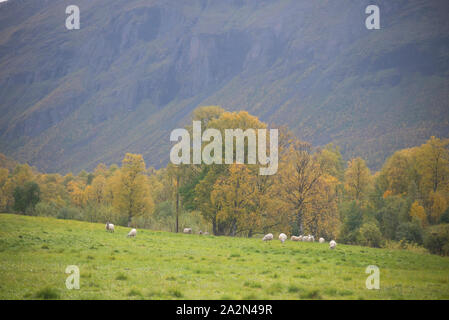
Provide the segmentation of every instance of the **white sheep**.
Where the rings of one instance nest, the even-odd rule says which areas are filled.
[[[265,241],[269,241],[273,240],[273,234],[269,233],[270,234],[265,235],[262,240]]]
[[[187,234],[191,234],[192,233],[192,229],[190,228],[184,228],[183,231],[183,233]]]
[[[292,235],[291,237],[291,241],[300,241],[300,236],[296,236]]]
[[[204,231],[204,235],[208,235],[210,234],[206,231],[205,233]]]
[[[329,248],[331,249],[335,249],[337,244],[334,240],[331,240],[329,243]]]
[[[283,244],[287,238],[287,235],[283,233],[282,232],[279,236],[279,239]]]
[[[319,243],[324,243],[325,241],[325,239],[321,237],[319,239]]]
[[[315,240],[314,236],[310,235],[309,234],[309,238],[311,242],[314,242]]]
[[[137,230],[133,228],[128,234],[127,237],[135,237],[137,233]]]
[[[298,238],[298,241],[303,241],[303,237],[301,234]]]
[[[107,222],[106,225],[106,231],[110,232],[114,232],[114,225],[111,223]]]

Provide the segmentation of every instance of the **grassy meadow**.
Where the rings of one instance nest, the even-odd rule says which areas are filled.
[[[449,299],[449,258],[415,252],[342,245],[338,245],[336,250],[330,250],[327,244],[296,242],[287,241],[283,246],[279,241],[263,242],[257,238],[253,239],[179,234],[146,230],[138,230],[137,238],[126,238],[129,228],[116,227],[115,233],[107,233],[103,224],[6,214],[0,214],[0,299]],[[368,290],[365,286],[366,277],[365,270],[368,265],[377,265],[380,269],[380,290]],[[65,270],[68,265],[77,265],[80,270],[80,290],[68,290],[65,285],[66,277]]]

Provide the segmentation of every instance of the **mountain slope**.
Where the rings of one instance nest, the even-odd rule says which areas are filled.
[[[22,162],[26,161],[47,172],[91,169],[99,162],[119,162],[125,152],[142,152],[149,165],[158,167],[167,163],[170,147],[169,132],[188,123],[190,112],[199,105],[220,105],[229,110],[247,110],[269,123],[289,125],[299,137],[318,146],[333,142],[341,146],[345,157],[364,156],[372,168],[377,168],[394,150],[422,143],[431,135],[449,137],[449,23],[446,18],[449,7],[448,1],[377,1],[381,11],[381,30],[367,30],[364,25],[366,7],[372,1],[239,1],[223,2],[200,0],[184,5],[177,1],[77,1],[81,11],[81,30],[69,31],[65,28],[65,9],[69,1],[48,1],[30,2],[11,0],[0,6],[0,151]]]

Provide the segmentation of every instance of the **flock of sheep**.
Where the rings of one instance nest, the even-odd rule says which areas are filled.
[[[110,232],[114,232],[114,224],[107,222],[106,225],[106,231]],[[137,235],[137,231],[134,227],[128,234],[127,237],[135,237]]]
[[[193,233],[192,228],[184,228],[183,231],[183,233],[187,234],[191,234]],[[209,233],[207,232],[202,232],[201,230],[197,233],[200,235],[209,235]]]
[[[315,240],[314,236],[310,235],[306,236],[307,235],[293,236],[295,235],[291,236],[291,240],[294,241],[314,242]],[[264,241],[269,241],[273,240],[273,234],[270,233],[265,235],[262,239]],[[279,236],[279,240],[283,243],[287,240],[287,235],[283,233],[282,232]],[[331,240],[329,243],[329,248],[331,249],[335,249],[337,244],[335,240]],[[324,243],[325,239],[321,237],[320,239],[319,237],[319,243]]]
[[[309,234],[308,236],[304,235],[297,236],[291,235],[291,241],[295,241],[314,242],[315,240],[314,236]],[[106,231],[110,232],[114,232],[114,224],[107,222],[106,225]],[[273,240],[273,235],[274,234],[270,233],[265,235],[262,239],[264,241],[269,241]],[[282,232],[279,236],[279,240],[283,243],[287,240],[287,235]],[[134,227],[128,234],[127,237],[134,237],[137,235],[137,231]],[[333,239],[329,243],[329,249],[335,249],[337,244]],[[188,234],[192,234],[192,228],[184,228],[182,233]],[[319,243],[325,243],[325,238],[319,238]],[[202,232],[201,230],[197,233],[207,235],[210,233],[206,232]]]

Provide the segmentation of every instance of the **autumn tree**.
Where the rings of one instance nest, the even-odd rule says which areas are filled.
[[[210,166],[209,168],[205,168],[203,172],[204,177],[202,177],[195,186],[194,193],[194,202],[195,207],[200,211],[204,219],[212,224],[212,230],[214,235],[223,235],[225,231],[225,227],[223,223],[217,220],[217,215],[221,207],[221,201],[212,201],[211,193],[213,192],[213,187],[221,175],[223,170],[224,170],[223,166]]]
[[[228,234],[232,236],[246,231],[251,234],[253,229],[257,227],[260,219],[254,210],[255,186],[255,177],[245,165],[241,164],[234,164],[230,166],[229,175],[221,177],[215,182],[211,196],[211,201],[220,208],[217,215],[218,220],[226,223],[228,227]]]
[[[132,220],[135,217],[141,216],[152,213],[154,205],[151,195],[147,177],[145,174],[145,164],[142,155],[127,153],[122,161],[122,165],[118,177],[118,182],[114,189],[113,204],[118,211],[126,215],[128,223],[128,226],[131,226]]]
[[[294,231],[303,234],[304,228],[303,222],[304,208],[307,202],[310,201],[314,187],[318,182],[323,173],[319,163],[316,159],[316,155],[312,154],[312,149],[310,144],[295,140],[290,145],[282,154],[279,170],[279,182],[283,188],[282,195],[283,200],[289,204],[294,214],[292,217],[295,225]]]
[[[410,216],[412,220],[416,220],[420,222],[421,226],[425,227],[427,224],[427,216],[424,207],[419,204],[418,201],[415,201],[412,205],[410,211]]]
[[[442,192],[435,192],[431,191],[429,197],[429,221],[434,224],[438,223],[439,222],[442,215],[448,207],[448,200],[444,195]]]
[[[312,234],[324,237],[328,239],[332,238],[336,239],[340,226],[340,219],[338,209],[337,189],[338,179],[329,175],[323,175],[318,180],[310,192],[309,199],[305,204],[303,214],[304,234]]]
[[[419,169],[423,176],[424,182],[429,189],[434,192],[445,190],[447,190],[449,183],[449,151],[448,147],[449,143],[449,139],[440,139],[432,136],[428,141],[417,150],[417,158],[420,164]]]
[[[348,166],[345,172],[344,178],[345,186],[345,190],[350,200],[354,200],[359,201],[363,199],[367,194],[371,181],[371,173],[364,160],[360,158],[355,158],[348,162]]]

